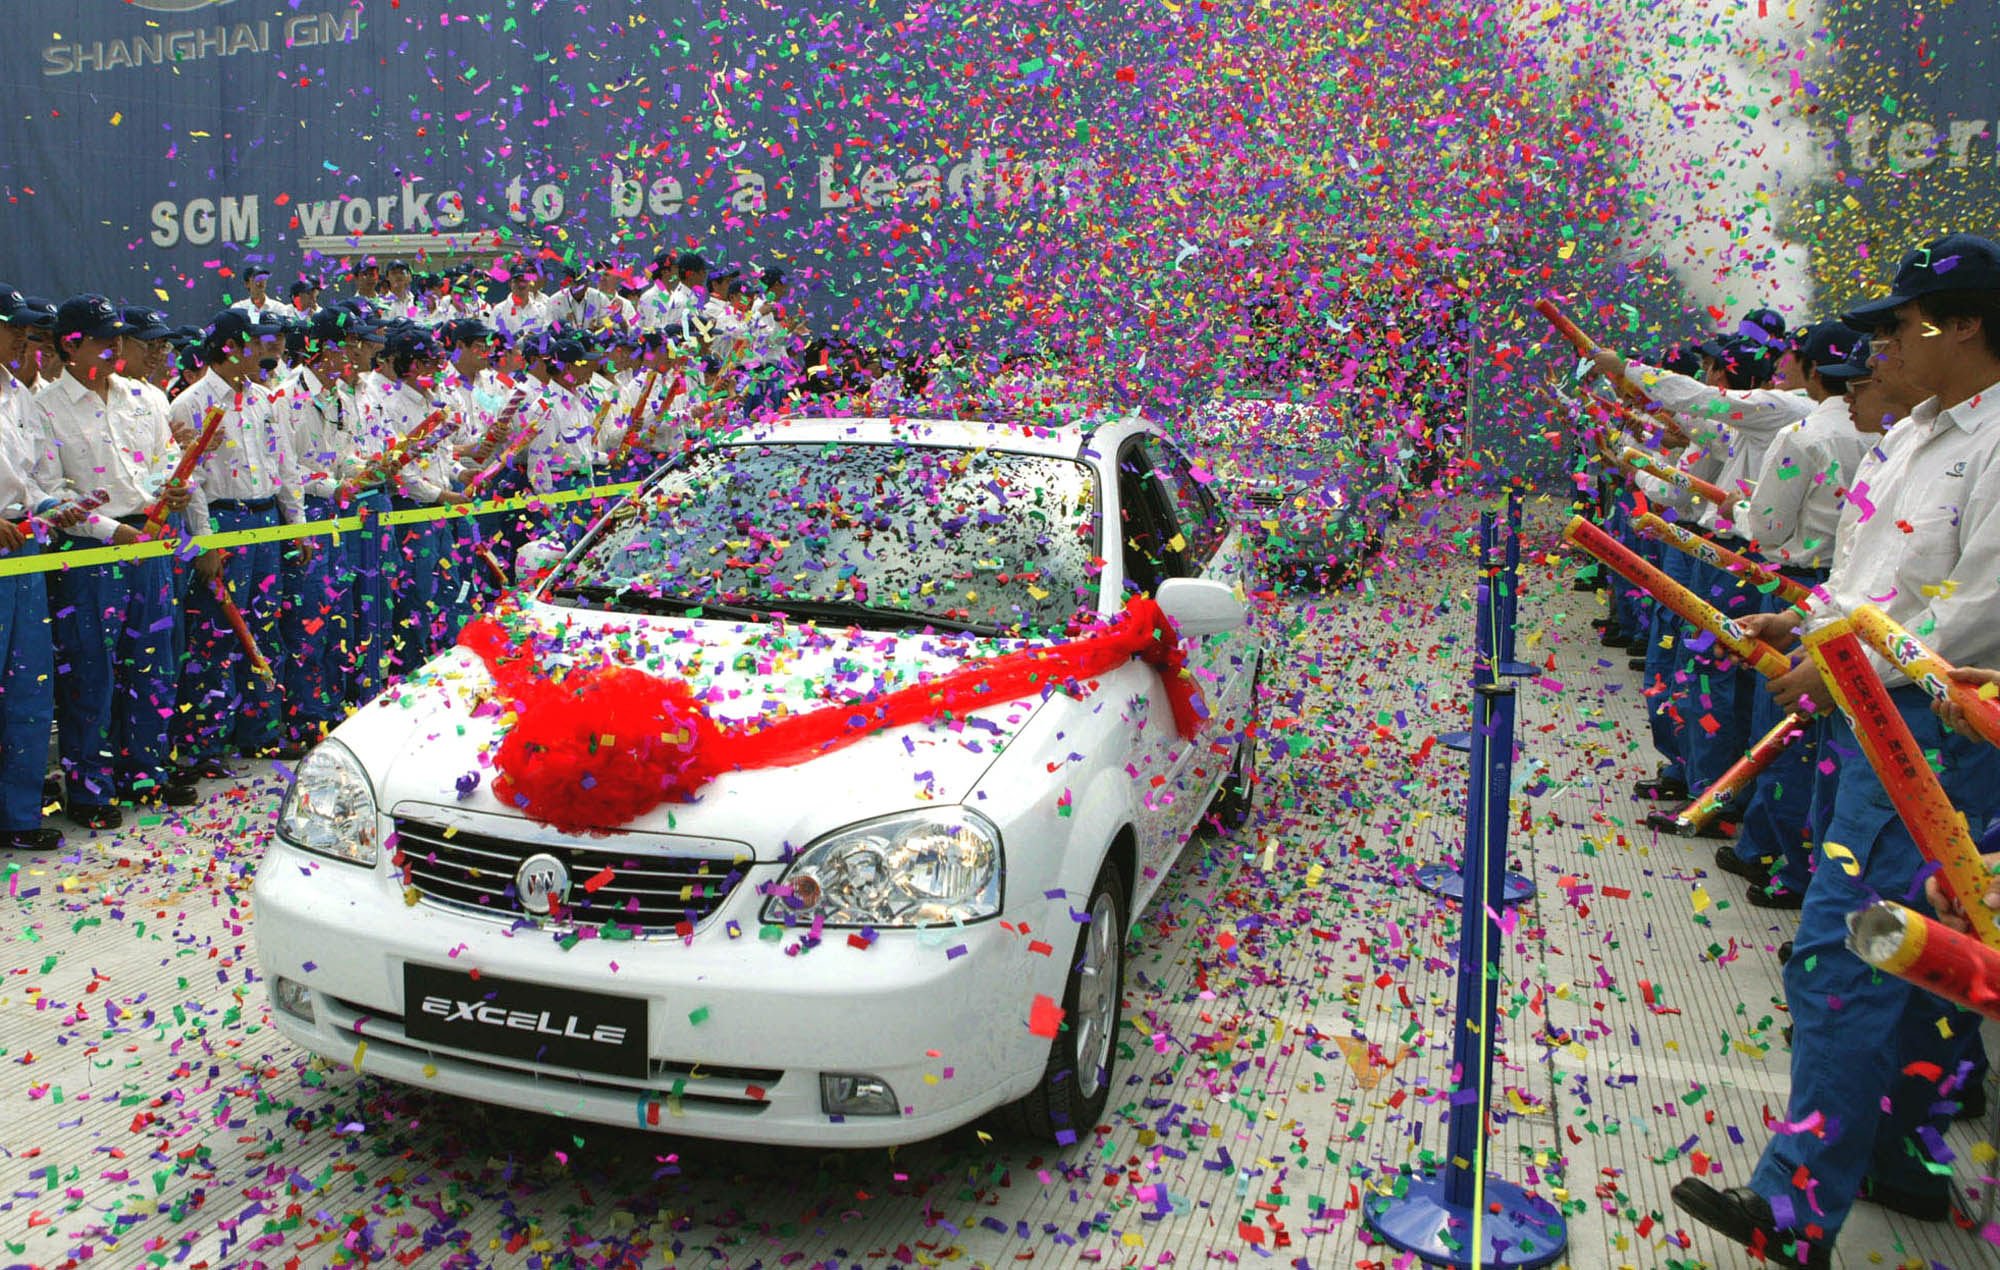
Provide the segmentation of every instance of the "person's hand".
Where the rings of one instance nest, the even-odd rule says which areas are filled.
[[[1622,380],[1625,372],[1626,362],[1621,354],[1612,349],[1600,349],[1588,359],[1597,372],[1615,381]]]
[[[164,510],[170,513],[185,510],[190,500],[189,487],[184,483],[174,482],[166,485],[161,492],[161,503]]]
[[[1969,723],[1961,706],[1953,699],[1947,697],[1933,701],[1933,710],[1946,727],[1967,737],[1978,738],[1980,734]],[[1949,677],[1952,682],[1977,688],[1987,685],[2000,686],[2000,671],[1958,666],[1951,671]]]
[[[1808,657],[1783,675],[1769,681],[1767,688],[1782,711],[1811,713],[1825,709],[1832,703],[1833,699],[1816,663]]]
[[[1969,934],[1972,928],[1961,906],[1950,897],[1941,883],[1941,875],[1934,873],[1924,881],[1926,898],[1936,911],[1940,922],[1954,930]],[[1990,910],[2000,912],[2000,876],[1990,880],[1981,902]],[[1996,868],[2000,868],[2000,853],[1992,853],[1982,858],[1990,873]]]
[[[293,540],[293,544],[296,557],[299,563],[303,564],[311,561],[317,552],[318,545],[313,538],[300,538]]]
[[[1796,610],[1788,609],[1777,613],[1755,613],[1736,619],[1740,628],[1749,636],[1767,643],[1779,651],[1785,651],[1797,643],[1797,629],[1804,618]]]
[[[111,545],[119,546],[130,545],[143,541],[143,536],[135,527],[119,523],[114,530],[110,541]]]
[[[196,576],[205,583],[211,582],[220,577],[225,554],[219,549],[212,548],[203,552],[197,557],[194,567]]]
[[[0,516],[0,554],[9,553],[23,546],[28,540],[27,534],[12,520]]]

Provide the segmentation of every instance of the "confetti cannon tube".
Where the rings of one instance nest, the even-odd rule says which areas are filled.
[[[1944,999],[1977,1012],[1989,1019],[2000,1020],[2000,952],[1931,918],[1891,901],[1878,901],[1847,916],[1849,948],[1866,964],[1901,978]]]
[[[645,415],[646,407],[650,404],[663,372],[657,368],[650,371],[643,382],[641,394],[634,407],[624,422],[624,429],[615,452],[610,456],[610,466],[615,470],[632,446],[634,434]]]
[[[378,475],[366,485],[385,484],[394,480],[401,471],[430,451],[435,436],[449,416],[445,409],[437,409],[423,419],[408,434],[393,444],[368,466]],[[362,482],[346,481],[339,488],[335,497],[342,503],[350,502],[364,486]]]
[[[1981,903],[1992,879],[1961,814],[1954,808],[1867,656],[1848,619],[1840,619],[1804,635],[1804,646],[1824,675],[1834,699],[1849,718],[1859,744],[1924,858],[1939,865],[1939,882],[1964,909],[1981,943],[2000,950],[2000,917]],[[1839,861],[1840,867],[1852,869],[1851,861]]]
[[[1954,668],[1875,606],[1861,605],[1848,617],[1857,635],[1938,701],[1949,700],[1959,705],[1968,724],[1989,744],[2000,745],[2000,701],[1981,696],[1976,686],[1953,682],[1949,675]]]
[[[258,645],[229,589],[226,579],[219,574],[209,581],[209,586],[225,617],[250,663],[254,674],[275,685],[276,678],[270,664]]]
[[[1746,665],[1767,678],[1775,678],[1791,670],[1790,660],[1767,643],[1749,636],[1735,622],[1583,518],[1572,518],[1564,532],[1564,537],[1649,594],[1682,619],[1715,636],[1715,640]]]
[[[1592,360],[1606,350],[1572,321],[1553,300],[1545,298],[1535,302],[1534,308],[1573,348],[1579,357]],[[1644,393],[1621,376],[1611,377],[1612,386],[1621,399],[1636,409],[1643,410],[1648,406]]]
[[[222,406],[211,406],[204,416],[203,422],[194,442],[183,453],[163,489],[186,485],[191,474],[215,440],[226,413]],[[146,510],[142,535],[147,538],[159,538],[165,529],[168,515],[164,494]]]
[[[1721,487],[1673,467],[1658,462],[1654,457],[1635,447],[1627,446],[1614,461],[1629,471],[1649,473],[1668,483],[1687,490],[1696,496],[1726,511],[1739,501]]]
[[[1642,535],[1657,540],[1715,568],[1737,575],[1761,591],[1775,590],[1776,594],[1788,604],[1804,606],[1812,594],[1808,588],[1704,536],[1666,522],[1656,514],[1648,512],[1634,519],[1631,526]]]
[[[1809,721],[1804,715],[1795,712],[1786,715],[1676,818],[1674,829],[1683,836],[1692,836],[1704,830],[1726,811],[1733,807],[1761,773],[1802,734]]]

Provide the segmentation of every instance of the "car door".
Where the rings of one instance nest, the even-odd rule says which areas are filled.
[[[1254,640],[1247,628],[1187,641],[1188,664],[1201,686],[1211,716],[1193,743],[1180,745],[1172,763],[1171,785],[1175,793],[1170,815],[1171,829],[1178,839],[1190,833],[1232,764],[1237,735],[1247,716],[1254,665]],[[1171,524],[1165,545],[1174,557],[1168,566],[1175,576],[1204,578],[1247,592],[1253,581],[1247,574],[1248,558],[1239,528],[1231,521],[1205,475],[1177,448],[1158,436],[1143,436],[1139,441],[1162,518]]]
[[[1157,883],[1179,848],[1177,767],[1188,747],[1177,736],[1166,694],[1157,676],[1148,675],[1145,696],[1136,696],[1126,707],[1140,724],[1131,769],[1135,784],[1135,826],[1142,869],[1141,893]],[[1152,597],[1162,580],[1182,575],[1178,552],[1169,545],[1179,531],[1176,523],[1164,513],[1164,503],[1136,436],[1123,442],[1117,454],[1119,537],[1127,593]]]

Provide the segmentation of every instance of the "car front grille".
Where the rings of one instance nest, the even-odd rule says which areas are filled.
[[[739,856],[653,854],[656,843],[625,848],[522,842],[396,817],[397,862],[406,882],[426,901],[512,920],[527,916],[516,899],[515,878],[520,864],[531,855],[548,854],[563,861],[572,882],[561,919],[570,923],[620,926],[645,933],[674,932],[699,925],[724,903],[752,863],[747,848]]]

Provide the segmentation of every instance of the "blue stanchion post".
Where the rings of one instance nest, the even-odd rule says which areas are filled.
[[[1498,673],[1504,676],[1525,677],[1539,673],[1537,667],[1516,659],[1516,644],[1518,625],[1520,544],[1521,540],[1521,508],[1518,492],[1510,489],[1506,500],[1504,561]]]
[[[1480,900],[1462,905],[1453,1060],[1456,1087],[1448,1114],[1448,1156],[1443,1170],[1409,1178],[1393,1196],[1372,1196],[1363,1210],[1368,1227],[1389,1244],[1431,1263],[1458,1267],[1535,1268],[1555,1262],[1567,1248],[1566,1222],[1553,1203],[1485,1170],[1502,933],[1496,918],[1505,903],[1509,876],[1505,871],[1512,770],[1515,689],[1495,676],[1489,653],[1475,668],[1475,705],[1466,839],[1459,879],[1462,894]],[[1482,584],[1479,608],[1498,614],[1491,586]]]
[[[1479,596],[1489,596],[1488,584],[1492,574],[1495,544],[1495,528],[1491,511],[1482,511],[1478,523],[1478,558]],[[1490,667],[1492,656],[1492,637],[1495,624],[1487,612],[1487,599],[1478,599],[1475,604],[1474,623],[1475,683],[1482,665]],[[1463,730],[1456,730],[1439,735],[1440,744],[1445,748],[1464,753],[1471,751],[1471,732]]]

